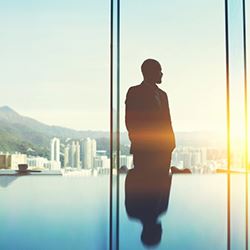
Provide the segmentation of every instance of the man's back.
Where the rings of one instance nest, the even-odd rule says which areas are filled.
[[[168,98],[165,92],[158,88],[155,84],[151,85],[144,83],[136,86],[131,87],[128,91],[126,99],[126,126],[129,133],[129,137],[131,141],[131,153],[142,150],[149,151],[165,151],[171,152],[175,146],[175,140],[171,122],[171,118],[169,109]]]
[[[175,147],[175,140],[171,122],[168,100],[168,98],[165,92],[158,88],[156,84],[161,84],[163,74],[160,63],[153,59],[147,59],[142,64],[141,69],[143,76],[143,82],[139,85],[131,87],[128,91],[126,98],[126,125],[131,143],[131,147],[130,151],[133,155],[133,159],[135,168],[143,170],[158,169],[166,168],[168,172],[170,165],[172,152]]]

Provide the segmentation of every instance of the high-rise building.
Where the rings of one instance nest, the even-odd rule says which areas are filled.
[[[79,169],[81,167],[80,164],[80,145],[78,140],[75,145],[75,156],[74,163],[75,163],[74,167]]]
[[[84,169],[88,169],[92,168],[92,161],[91,157],[92,151],[91,139],[89,138],[87,138],[82,141],[82,149],[83,161],[82,159],[83,167]]]
[[[68,144],[64,149],[64,168],[68,167],[70,166],[69,162],[70,164],[69,159],[69,154],[70,148]]]
[[[89,169],[94,167],[94,158],[96,155],[97,146],[96,144],[96,140],[92,139],[92,140],[89,138],[87,138],[81,141],[81,151],[82,167],[85,169]]]
[[[96,141],[97,140],[93,139],[91,141],[92,153],[91,151],[92,155],[92,165],[93,163],[93,159],[96,155],[97,147]]]
[[[80,162],[80,145],[78,141],[72,141],[71,145],[69,144],[65,147],[64,154],[64,167],[68,167],[77,168],[79,169],[81,167]]]
[[[57,170],[61,168],[60,155],[60,141],[59,139],[54,137],[51,141],[51,162],[50,166],[51,166],[50,168],[54,170]]]
[[[53,138],[51,141],[51,161],[61,162],[60,161],[60,140],[57,138]]]
[[[75,141],[72,141],[71,146],[70,144],[69,157],[69,163],[70,167],[74,168],[75,166],[75,160],[76,146]]]

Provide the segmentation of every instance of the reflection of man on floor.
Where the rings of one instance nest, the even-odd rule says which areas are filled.
[[[146,246],[155,246],[160,243],[162,236],[163,229],[161,224],[160,217],[163,213],[167,212],[169,201],[172,177],[166,167],[162,169],[157,171],[138,171],[134,169],[129,170],[125,180],[125,206],[127,214],[131,219],[135,219],[139,220],[142,224],[143,228],[142,227],[141,239],[142,243]]]
[[[172,152],[175,147],[175,138],[172,126],[167,94],[156,85],[161,83],[162,75],[163,77],[161,66],[156,60],[151,59],[147,59],[141,66],[142,73],[144,78],[141,84],[131,87],[128,91],[126,99],[126,125],[131,143],[131,147],[130,151],[133,155],[135,168],[138,169],[161,168],[169,168],[170,166]]]

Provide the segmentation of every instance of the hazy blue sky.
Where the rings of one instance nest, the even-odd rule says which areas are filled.
[[[159,59],[162,65],[164,75],[161,87],[168,93],[173,123],[175,130],[210,130],[225,129],[225,79],[224,24],[224,5],[223,1],[214,0],[210,1],[201,0],[183,1],[169,1],[159,0],[155,5],[155,1],[149,1],[145,9],[142,0],[138,1],[133,5],[131,0],[121,5],[129,18],[126,19],[124,13],[122,29],[123,30],[122,45],[123,60],[122,63],[123,94],[130,83],[140,83],[139,66],[144,58],[151,57]],[[137,56],[132,61],[130,58],[133,54]],[[131,63],[125,63],[129,60]]]
[[[0,83],[2,87],[0,105],[9,105],[22,114],[29,116],[49,124],[54,124],[79,129],[109,130],[109,1],[105,0],[38,1],[30,0],[16,1],[10,0],[0,3],[0,48],[1,52],[0,63],[1,70]],[[180,0],[171,1],[161,0],[156,1],[134,0],[121,1],[121,127],[124,131],[124,102],[127,89],[132,85],[139,84],[142,79],[140,71],[140,65],[145,58],[157,58],[162,65],[164,76],[161,88],[168,92],[174,128],[176,131],[205,130],[225,130],[226,105],[225,89],[224,8],[224,1],[212,0],[192,0],[188,1]]]
[[[32,117],[49,124],[55,124],[80,129],[109,129],[109,2],[101,0],[97,1],[43,1],[25,0],[23,1],[9,1],[0,3],[0,29],[1,35],[0,44],[1,54],[0,63],[1,69],[0,80],[2,87],[1,105],[9,105],[22,114]]]

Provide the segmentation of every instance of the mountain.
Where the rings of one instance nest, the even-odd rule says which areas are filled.
[[[97,144],[101,147],[106,147],[101,149],[109,150],[109,132],[97,131],[79,131],[71,129],[58,126],[50,126],[35,120],[31,118],[27,117],[21,115],[11,108],[7,106],[2,106],[4,107],[0,107],[0,151],[6,152],[4,151],[13,152],[18,151],[26,154],[27,150],[31,153],[33,150],[42,156],[48,156],[49,152],[50,138],[57,137],[61,139],[62,143],[68,139],[80,139],[88,137],[92,138],[97,139]]]
[[[60,138],[62,145],[72,138],[77,140],[88,137],[92,138],[97,140],[97,145],[98,149],[106,150],[109,154],[109,147],[110,143],[109,141],[110,133],[102,131],[93,131],[89,130],[85,131],[80,131],[58,126],[50,126],[31,118],[27,117],[21,115],[11,108],[7,106],[0,107],[0,151],[16,152],[16,151],[24,153],[34,154],[48,157],[51,138],[56,137]],[[177,146],[186,146],[201,147],[208,146],[213,147],[225,145],[225,140],[217,134],[210,132],[199,131],[201,132],[176,132],[176,138]],[[120,132],[121,149],[121,153],[129,153],[129,141],[127,132]]]

